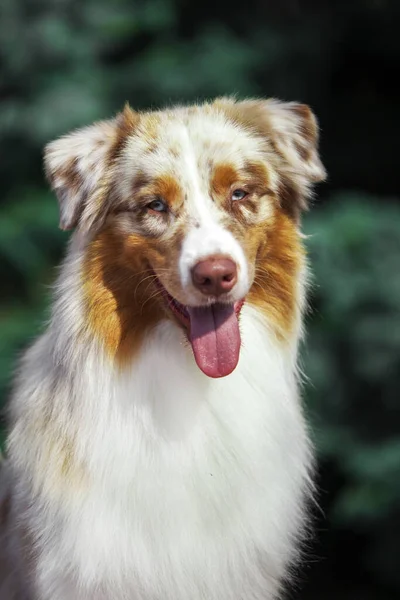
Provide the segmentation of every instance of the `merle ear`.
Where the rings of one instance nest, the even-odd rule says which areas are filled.
[[[313,184],[326,179],[326,173],[318,154],[318,148],[319,134],[317,120],[311,109],[306,105],[293,102],[287,103],[272,99],[268,100],[248,100],[236,102],[228,98],[221,98],[216,103],[233,119],[264,138],[273,152],[278,158],[276,165],[278,173],[280,177],[281,195],[285,196],[283,202],[294,202],[293,211],[307,207],[307,201],[311,194]]]
[[[79,226],[83,230],[88,231],[96,222],[100,222],[105,213],[100,210],[108,195],[113,175],[113,164],[120,148],[126,136],[132,130],[137,120],[137,115],[127,105],[124,111],[111,120],[99,122],[68,134],[48,144],[45,149],[44,159],[46,175],[59,200],[60,218],[60,228],[66,230]]]

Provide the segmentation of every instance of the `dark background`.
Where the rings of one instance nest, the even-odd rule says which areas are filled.
[[[304,369],[309,379],[305,387],[305,398],[319,455],[320,512],[316,516],[316,539],[310,546],[309,561],[291,598],[298,600],[393,600],[400,597],[400,257],[399,146],[400,2],[386,0],[288,1],[249,0],[245,2],[162,0],[2,0],[0,8],[0,283],[0,395],[5,403],[16,357],[42,326],[49,301],[49,287],[69,236],[57,230],[57,206],[44,181],[41,158],[44,143],[73,128],[113,114],[128,100],[134,108],[155,107],[177,101],[192,101],[221,94],[244,96],[272,96],[309,103],[320,118],[322,157],[329,174],[329,183],[319,187],[319,199],[303,221],[314,277],[307,340],[302,353]]]

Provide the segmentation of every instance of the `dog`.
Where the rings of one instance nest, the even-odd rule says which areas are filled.
[[[46,330],[28,350],[20,363],[10,405],[10,429],[7,447],[8,511],[12,524],[7,542],[20,557],[19,572],[26,577],[25,597],[40,600],[277,600],[290,580],[308,530],[309,505],[313,497],[313,453],[299,395],[298,345],[302,337],[308,275],[300,225],[301,213],[307,208],[314,184],[326,178],[318,153],[318,125],[309,106],[272,100],[238,100],[227,97],[193,106],[177,106],[154,112],[135,112],[129,105],[113,119],[81,129],[48,144],[45,151],[45,171],[59,202],[61,229],[74,229],[56,284],[51,316]]]

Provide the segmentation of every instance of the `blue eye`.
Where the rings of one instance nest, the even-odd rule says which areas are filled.
[[[232,192],[231,199],[233,201],[238,201],[242,200],[248,195],[246,191],[239,189],[237,189]]]
[[[167,212],[168,210],[167,204],[161,199],[156,199],[149,203],[146,207],[151,210],[158,212]]]

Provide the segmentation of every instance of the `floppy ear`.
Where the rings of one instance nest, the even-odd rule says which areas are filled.
[[[137,115],[127,106],[115,119],[99,122],[66,135],[48,144],[45,149],[44,159],[46,175],[59,200],[60,218],[60,228],[66,230],[79,226],[83,230],[88,231],[95,222],[100,222],[105,215],[105,211],[100,210],[108,196],[113,174],[113,166],[117,155],[128,133],[132,131],[137,119]]]
[[[279,192],[282,203],[286,209],[293,213],[297,213],[301,209],[307,208],[307,201],[312,192],[312,185],[325,179],[326,173],[318,155],[318,126],[316,118],[310,108],[306,105],[293,102],[287,103],[272,99],[268,100],[249,100],[237,102],[231,99],[221,98],[216,103],[227,112],[235,121],[263,137],[277,158],[275,162],[280,180],[280,188]]]

